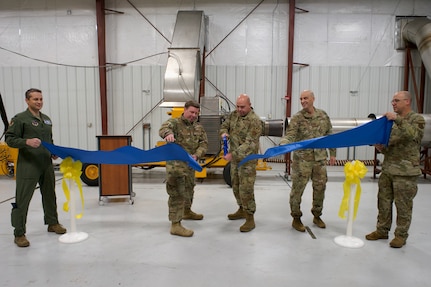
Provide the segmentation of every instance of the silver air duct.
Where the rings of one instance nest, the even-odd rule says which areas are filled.
[[[424,135],[422,141],[422,146],[425,147],[431,147],[431,114],[422,114],[425,120],[425,124]]]
[[[345,131],[369,122],[372,119],[366,118],[359,119],[355,118],[332,118],[331,121],[333,134],[340,132]],[[425,126],[424,135],[421,144],[424,147],[430,147],[431,145],[431,114],[420,114],[424,117],[425,121]]]
[[[168,50],[168,60],[164,79],[163,102],[160,107],[183,107],[185,102],[192,99],[197,100],[199,96],[199,86],[201,78],[201,51],[203,51],[205,40],[205,24],[203,11],[178,11],[171,47]]]
[[[372,119],[366,118],[331,118],[332,132],[334,134],[348,130],[369,122]],[[421,144],[424,147],[431,147],[431,114],[422,114],[425,120],[425,124],[424,135]],[[288,122],[290,122],[290,118],[288,118]]]
[[[416,45],[420,53],[423,62],[425,66],[429,76],[431,77],[431,20],[425,17],[408,22],[405,26],[402,31],[402,35],[405,40],[412,43]]]

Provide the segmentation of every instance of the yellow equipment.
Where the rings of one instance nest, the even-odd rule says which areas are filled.
[[[5,142],[0,142],[0,175],[13,176],[15,175],[16,168],[18,155],[18,149],[9,147]]]

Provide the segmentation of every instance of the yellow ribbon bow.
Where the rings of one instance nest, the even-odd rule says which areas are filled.
[[[354,219],[356,218],[361,192],[360,180],[365,176],[368,171],[363,162],[357,160],[352,162],[347,162],[344,167],[344,172],[346,177],[343,184],[344,194],[341,204],[338,216],[345,219],[345,213],[349,211],[349,201],[351,194],[351,185],[356,184],[356,192],[354,202]]]
[[[79,188],[81,201],[82,205],[82,210],[84,209],[84,200],[82,188],[82,184],[80,178],[82,171],[82,162],[78,161],[73,162],[72,157],[67,157],[61,162],[60,167],[60,172],[63,173],[62,187],[67,201],[63,205],[63,209],[66,213],[69,210],[70,194],[69,188],[67,184],[65,179],[74,180]],[[76,219],[80,219],[84,213],[82,212],[76,215]]]

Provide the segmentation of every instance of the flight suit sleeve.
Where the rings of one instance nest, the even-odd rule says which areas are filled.
[[[23,134],[23,125],[21,121],[16,117],[14,117],[11,122],[7,131],[5,135],[5,138],[7,145],[13,148],[22,148],[26,147],[26,139],[22,138]]]

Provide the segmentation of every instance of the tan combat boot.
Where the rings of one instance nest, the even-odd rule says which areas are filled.
[[[231,220],[235,220],[242,219],[246,218],[246,212],[242,209],[244,208],[240,207],[239,208],[235,213],[229,214],[228,215],[228,219]]]
[[[406,240],[405,239],[398,236],[394,236],[396,237],[390,242],[390,247],[395,248],[399,248],[403,247],[406,243]]]
[[[183,217],[182,217],[183,219],[198,220],[202,220],[204,216],[202,215],[204,214],[198,214],[194,212],[189,208],[185,208]]]
[[[292,227],[298,231],[303,232],[305,232],[305,228],[300,218],[294,218],[292,222]]]
[[[170,232],[172,235],[176,235],[184,237],[189,237],[193,236],[193,230],[190,230],[183,227],[180,222],[175,222],[177,223],[172,223],[171,229]]]
[[[319,227],[320,228],[326,228],[326,224],[325,223],[319,216],[315,216],[313,219],[313,223]]]
[[[21,235],[23,236],[15,236],[15,237],[14,241],[17,246],[20,247],[27,247],[31,244],[30,243],[27,239],[25,235]]]
[[[255,215],[246,213],[246,222],[240,227],[240,231],[243,232],[248,232],[254,229],[255,227],[254,216]]]
[[[383,234],[376,230],[371,233],[366,235],[365,238],[368,240],[373,240],[371,241],[382,239],[388,239],[388,235],[387,234]]]
[[[48,225],[47,231],[50,232],[55,232],[57,234],[65,234],[67,232],[66,228],[64,228],[61,224],[57,223],[58,224],[52,224]]]

